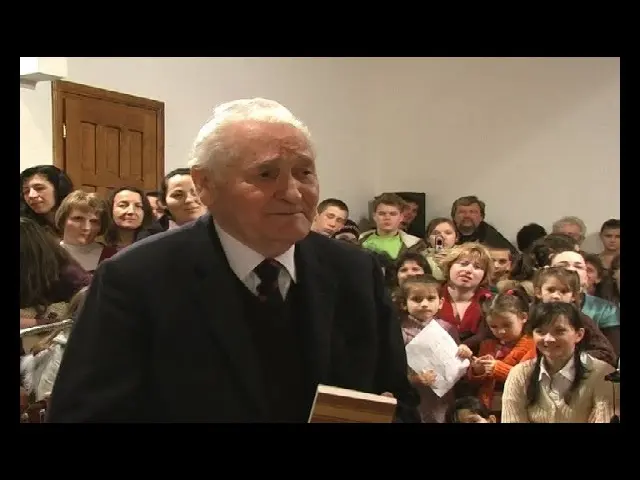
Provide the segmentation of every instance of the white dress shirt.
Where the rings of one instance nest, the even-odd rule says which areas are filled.
[[[266,257],[256,252],[239,241],[226,232],[214,221],[214,225],[219,237],[221,244],[231,269],[236,275],[247,287],[252,292],[257,295],[257,288],[261,281],[254,270]],[[296,273],[294,253],[295,253],[295,244],[285,252],[274,259],[282,265],[278,278],[278,285],[283,298],[285,298],[288,292],[292,281],[296,283]]]
[[[539,384],[545,391],[553,401],[555,403],[564,402],[564,398],[570,389],[575,377],[575,361],[573,355],[562,369],[551,376],[546,368],[544,360],[541,361],[540,365]]]

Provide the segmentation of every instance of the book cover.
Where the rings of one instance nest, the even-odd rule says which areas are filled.
[[[336,387],[328,386],[320,384],[317,388],[308,423],[392,423],[398,401],[395,398]]]

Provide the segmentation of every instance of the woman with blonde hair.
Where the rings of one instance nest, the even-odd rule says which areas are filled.
[[[445,280],[442,291],[443,304],[439,313],[441,319],[452,324],[457,328],[462,342],[475,352],[483,339],[487,336],[489,331],[483,319],[482,303],[493,297],[488,287],[488,279],[492,276],[493,263],[487,248],[476,242],[469,242],[452,248],[442,262],[442,268]]]
[[[57,210],[55,216],[55,226],[62,236],[61,244],[87,272],[93,272],[101,262],[117,253],[117,248],[107,246],[97,240],[99,236],[104,235],[109,223],[106,203],[95,194],[86,192],[82,190],[76,190],[64,199]]]

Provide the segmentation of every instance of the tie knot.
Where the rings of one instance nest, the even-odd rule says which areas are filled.
[[[254,270],[254,271],[260,280],[257,290],[258,296],[261,301],[268,302],[272,304],[279,304],[282,302],[283,298],[279,288],[278,279],[281,268],[281,264],[273,259],[264,259]]]
[[[262,283],[271,284],[277,281],[281,268],[281,264],[275,260],[271,259],[265,259],[253,270],[260,279]]]

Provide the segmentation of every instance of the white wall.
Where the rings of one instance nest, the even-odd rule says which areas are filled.
[[[597,232],[604,220],[614,217],[619,218],[620,96],[620,59],[573,58],[446,58],[424,59],[374,59],[379,74],[372,78],[369,94],[374,110],[370,118],[371,160],[381,165],[377,188],[389,190],[414,190],[428,193],[427,218],[442,214],[448,216],[453,200],[464,195],[477,195],[487,203],[487,220],[512,240],[520,227],[534,221],[550,228],[552,222],[565,215],[576,215],[583,219],[591,232]]]
[[[166,106],[166,170],[184,165],[194,135],[217,103],[240,97],[265,96],[281,101],[307,122],[318,143],[322,195],[344,198],[357,216],[366,212],[368,198],[381,191],[414,190],[427,192],[427,216],[447,214],[454,198],[475,193],[487,202],[487,219],[511,239],[523,224],[536,221],[549,228],[552,221],[564,215],[581,216],[594,232],[606,218],[619,217],[619,165],[620,83],[619,59],[455,58],[406,59],[402,58],[333,59],[229,58],[68,58],[68,80],[164,101]],[[50,84],[39,84],[35,91],[21,90],[21,169],[34,164],[51,162],[51,129]]]
[[[185,165],[191,144],[201,126],[211,114],[213,107],[222,102],[240,98],[259,96],[276,99],[286,105],[308,125],[317,143],[322,196],[337,196],[366,212],[366,201],[375,193],[374,179],[363,174],[368,167],[364,153],[365,144],[358,139],[366,138],[365,125],[360,119],[365,105],[360,86],[365,62],[355,59],[214,58],[95,58],[69,58],[67,80],[154,99],[165,102],[165,171]],[[21,89],[21,135],[20,169],[37,164],[52,163],[51,104],[50,83],[40,83],[35,91]]]

